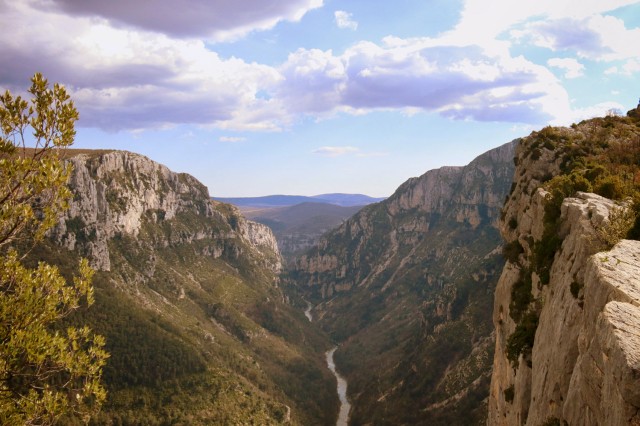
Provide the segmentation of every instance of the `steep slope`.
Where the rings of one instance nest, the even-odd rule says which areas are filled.
[[[294,206],[248,211],[244,213],[246,217],[259,223],[269,226],[275,235],[282,256],[287,260],[293,258],[295,254],[299,253],[315,244],[323,234],[339,225],[362,208],[362,206],[345,207],[326,203],[313,203],[305,202]]]
[[[126,152],[81,153],[69,160],[75,168],[69,185],[75,195],[68,212],[51,234],[52,244],[40,247],[34,256],[59,264],[66,271],[78,255],[87,256],[98,271],[95,278],[96,305],[70,320],[86,323],[107,338],[107,350],[112,354],[103,374],[110,395],[97,424],[274,424],[288,422],[295,424],[333,424],[337,415],[335,380],[324,364],[324,351],[329,347],[326,338],[297,311],[286,304],[277,277],[281,262],[274,236],[266,226],[245,220],[234,207],[210,200],[207,188],[190,176],[176,173],[142,156]]]
[[[539,425],[543,424],[616,425],[640,424],[640,268],[640,242],[620,239],[629,236],[637,239],[640,234],[640,109],[630,111],[629,117],[610,117],[593,119],[568,128],[546,128],[524,139],[516,151],[517,168],[512,192],[505,206],[500,228],[506,242],[508,260],[496,289],[493,319],[496,331],[496,345],[489,404],[489,425]],[[627,196],[632,196],[636,202],[630,210]]]
[[[338,368],[348,379],[352,424],[453,424],[465,418],[464,424],[482,423],[487,413],[482,402],[487,396],[493,347],[491,317],[493,290],[503,263],[497,221],[513,175],[513,152],[515,141],[481,155],[466,167],[445,167],[407,181],[387,200],[364,208],[341,226],[324,237],[317,246],[298,259],[289,274],[290,292],[299,291],[303,297],[315,304],[314,317],[340,344],[336,357]]]

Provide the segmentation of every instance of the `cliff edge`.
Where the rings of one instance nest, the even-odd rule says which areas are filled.
[[[617,425],[640,424],[640,241],[622,239],[633,226],[636,213],[627,195],[637,194],[637,161],[640,129],[633,117],[608,117],[584,122],[569,128],[546,128],[522,140],[516,152],[516,171],[512,191],[504,208],[500,228],[506,241],[504,253],[508,260],[496,288],[493,318],[496,334],[496,343],[490,391],[488,425]],[[594,191],[624,200],[616,201],[587,191]]]

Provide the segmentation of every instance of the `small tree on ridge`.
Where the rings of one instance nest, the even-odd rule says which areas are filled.
[[[93,304],[92,271],[84,259],[80,262],[78,275],[69,283],[61,275],[56,267],[41,262],[32,270],[21,264],[32,247],[43,240],[47,231],[58,221],[62,212],[67,208],[71,194],[66,184],[72,168],[60,158],[61,151],[73,144],[78,113],[64,88],[56,83],[51,90],[42,75],[35,73],[29,93],[32,97],[29,102],[7,91],[0,95],[0,393],[0,425],[46,425],[55,423],[63,416],[80,417],[84,422],[98,409],[107,395],[99,380],[108,354],[103,349],[104,339],[91,333],[87,327],[62,329],[59,321],[84,304]]]

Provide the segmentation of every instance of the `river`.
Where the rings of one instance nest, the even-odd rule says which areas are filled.
[[[337,346],[326,353],[326,358],[328,367],[337,378],[337,390],[339,398],[341,404],[338,418],[335,426],[347,426],[351,406],[347,398],[346,391],[347,393],[347,381],[335,370],[334,354],[337,348]]]
[[[336,377],[337,381],[337,390],[340,402],[340,406],[339,415],[335,426],[347,426],[351,406],[347,398],[346,391],[347,393],[347,381],[336,371],[334,359],[334,354],[337,348],[335,347],[326,353],[326,360],[328,367]],[[311,311],[313,307],[311,303],[307,301],[307,308],[304,313],[308,320],[312,323],[313,317]]]
[[[307,302],[307,308],[304,312],[305,315],[310,322],[314,321],[313,320],[313,318],[311,312],[313,306],[312,305],[310,302]]]

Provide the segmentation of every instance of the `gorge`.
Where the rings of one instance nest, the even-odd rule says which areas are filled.
[[[316,304],[313,317],[340,345],[334,356],[348,380],[352,424],[488,424],[492,425],[637,424],[640,405],[637,377],[640,373],[640,342],[638,338],[638,242],[623,239],[640,237],[639,201],[640,197],[640,110],[634,109],[625,117],[612,115],[588,120],[564,129],[548,127],[479,157],[464,168],[441,168],[405,183],[387,200],[362,210],[297,259],[288,276],[297,291]]]
[[[110,397],[94,423],[201,424],[277,424],[332,425],[349,417],[348,424],[530,424],[627,424],[637,421],[639,356],[638,243],[639,226],[633,198],[640,182],[640,119],[632,115],[589,120],[569,128],[547,128],[494,149],[462,167],[443,167],[407,181],[387,200],[363,208],[285,268],[272,232],[265,226],[246,220],[234,206],[210,200],[207,188],[188,175],[175,173],[140,155],[119,151],[70,151],[74,171],[69,184],[75,195],[69,210],[50,234],[50,241],[32,252],[32,261],[46,259],[67,274],[73,258],[86,255],[95,269],[96,305],[69,319],[70,323],[85,323],[106,337],[111,356],[103,373]]]

